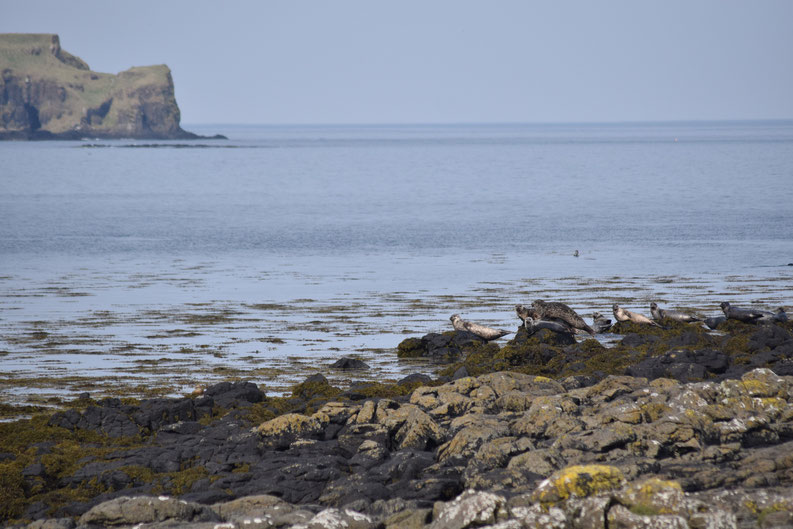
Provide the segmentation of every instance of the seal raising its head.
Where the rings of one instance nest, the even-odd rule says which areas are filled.
[[[464,320],[457,314],[453,314],[450,319],[455,330],[471,332],[472,333],[487,341],[489,341],[497,339],[511,333],[511,331],[501,330],[492,328]]]
[[[660,325],[652,320],[643,315],[626,310],[622,308],[617,304],[613,304],[613,313],[617,321],[631,321],[635,323],[646,324],[652,325],[660,328]]]
[[[610,328],[612,323],[610,319],[606,318],[598,312],[593,312],[592,316],[593,318],[593,327],[597,333],[602,333],[606,331]]]
[[[574,329],[579,329],[585,331],[591,335],[595,335],[595,331],[588,325],[585,322],[575,311],[565,304],[560,302],[546,302],[542,300],[537,300],[532,303],[532,308],[541,320],[551,320],[555,319],[560,320],[567,324]]]
[[[689,323],[702,321],[702,319],[683,312],[662,309],[658,307],[656,303],[652,302],[650,306],[651,313],[654,320],[659,321],[666,319]]]
[[[536,311],[521,304],[517,304],[515,308],[517,316],[525,323],[526,319],[530,318],[534,320],[538,320],[540,319]]]

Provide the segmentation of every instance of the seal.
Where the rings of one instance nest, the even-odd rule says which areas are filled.
[[[788,321],[788,317],[783,307],[779,307],[776,312],[764,311],[756,311],[762,313],[762,317],[756,321],[763,323],[784,322]]]
[[[487,341],[491,341],[512,333],[512,331],[500,330],[489,327],[464,320],[457,314],[453,314],[450,319],[455,330],[471,332],[472,333]]]
[[[613,304],[613,313],[617,321],[631,321],[635,323],[652,325],[657,327],[661,327],[659,324],[643,315],[626,310],[622,308],[617,304]]]
[[[563,334],[574,334],[575,329],[573,329],[566,324],[555,321],[535,320],[531,317],[527,317],[524,321],[524,326],[526,329],[528,334],[531,335],[542,329],[547,329],[553,332]]]
[[[666,319],[688,323],[704,321],[702,319],[683,312],[663,309],[659,308],[655,302],[651,302],[650,307],[651,313],[654,320],[659,321]]]
[[[710,329],[717,330],[719,326],[728,319],[724,316],[717,316],[713,317],[705,318],[704,322]]]
[[[731,306],[729,302],[722,302],[720,306],[725,316],[729,319],[734,319],[746,323],[754,323],[764,317],[763,311],[748,309],[743,309]]]
[[[602,333],[607,331],[611,327],[612,323],[611,319],[606,318],[598,312],[593,312],[592,316],[593,320],[593,329],[598,333]]]
[[[542,300],[535,300],[532,305],[532,308],[541,320],[560,320],[575,329],[579,329],[588,333],[594,336],[596,333],[575,311],[565,304],[560,302],[546,302]]]
[[[540,319],[536,311],[521,304],[517,304],[515,307],[516,313],[519,319],[525,324],[526,319],[530,318],[533,320],[538,320]]]
[[[570,334],[583,333],[583,331],[572,327],[564,321],[555,318],[546,320],[540,319],[538,313],[533,309],[519,304],[515,306],[517,315],[523,322],[524,326],[530,335],[542,329],[547,329],[554,332]]]

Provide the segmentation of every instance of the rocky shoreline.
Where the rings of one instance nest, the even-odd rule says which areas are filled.
[[[225,382],[207,388],[203,394],[176,399],[91,399],[89,394],[69,403],[70,409],[0,425],[0,516],[7,526],[48,527],[431,527],[568,528],[663,527],[686,528],[791,527],[793,516],[793,323],[753,325],[727,320],[713,333],[697,324],[665,322],[664,329],[621,322],[611,330],[622,338],[612,347],[543,330],[529,336],[523,327],[502,347],[459,331],[407,339],[397,348],[400,356],[424,356],[449,364],[439,378],[413,374],[395,384],[361,383],[342,390],[317,373],[293,388],[290,397],[271,397],[250,381]]]

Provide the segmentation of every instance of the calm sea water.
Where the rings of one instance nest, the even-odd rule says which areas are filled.
[[[583,313],[608,312],[613,300],[641,310],[651,300],[713,312],[723,298],[770,307],[791,304],[793,240],[793,122],[667,123],[663,124],[280,127],[198,126],[187,129],[206,134],[225,133],[230,140],[185,142],[108,141],[0,143],[0,387],[0,396],[14,394],[44,375],[63,379],[48,389],[103,391],[78,378],[87,372],[104,374],[120,384],[147,383],[166,364],[179,352],[184,360],[177,368],[182,386],[251,369],[274,389],[305,375],[285,364],[321,368],[332,356],[357,355],[373,364],[374,376],[404,374],[418,368],[396,361],[392,348],[406,335],[446,329],[451,312],[509,328],[517,324],[511,306],[542,296],[568,301]]]

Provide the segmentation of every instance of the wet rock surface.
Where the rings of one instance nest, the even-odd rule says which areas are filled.
[[[441,528],[790,527],[793,522],[793,385],[790,373],[793,339],[790,324],[750,325],[727,321],[715,335],[696,324],[679,324],[663,329],[617,324],[614,330],[624,334],[612,348],[589,339],[574,344],[545,329],[531,336],[520,332],[506,345],[487,344],[456,332],[413,340],[412,345],[439,351],[449,364],[449,379],[408,378],[397,384],[362,384],[345,391],[331,386],[322,374],[310,377],[286,397],[271,397],[251,382],[227,382],[210,387],[199,397],[137,401],[78,399],[72,409],[0,426],[4,448],[0,464],[0,512],[5,523],[33,527],[425,527]]]

